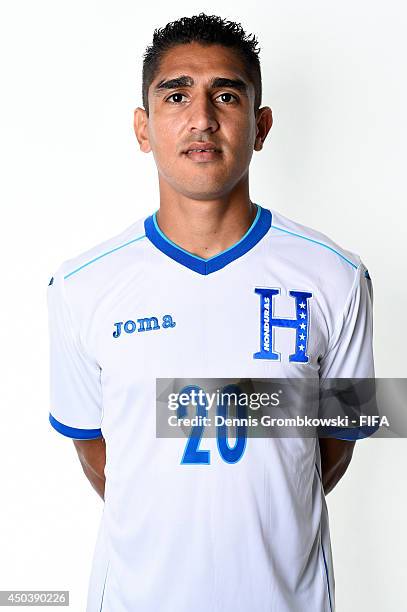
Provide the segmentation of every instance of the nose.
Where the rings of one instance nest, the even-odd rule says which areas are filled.
[[[213,132],[217,130],[219,126],[216,116],[216,110],[212,102],[207,93],[203,93],[195,96],[190,106],[189,128],[192,132],[197,131],[208,131]]]

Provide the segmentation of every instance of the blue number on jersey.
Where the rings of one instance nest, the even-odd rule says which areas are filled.
[[[233,447],[229,446],[227,435],[227,425],[222,423],[217,428],[217,443],[220,454],[226,463],[235,463],[240,460],[245,450],[247,437],[247,426],[239,424],[237,427],[237,432],[236,441]],[[235,393],[238,399],[242,393],[240,388],[236,384],[231,384],[226,386],[222,389],[222,393]],[[237,404],[237,418],[240,420],[247,418],[247,406]],[[227,405],[221,401],[217,408],[217,414],[225,419],[228,417],[227,410]]]
[[[192,427],[188,441],[180,464],[210,464],[210,452],[205,450],[199,450],[198,448],[203,433],[204,427],[203,425],[196,425]],[[207,414],[206,409],[207,405],[206,396],[201,397],[201,393],[197,405],[196,415],[199,417],[205,417]],[[192,390],[199,392],[200,387],[195,385],[188,385],[182,389],[180,393],[191,395]],[[177,417],[182,418],[186,416],[186,406],[181,407],[180,404],[177,409]]]
[[[247,427],[244,425],[237,425],[237,434],[235,444],[231,447],[228,442],[227,435],[227,428],[226,424],[222,424],[216,427],[217,443],[219,452],[224,461],[228,463],[235,463],[240,460],[245,450],[247,437]],[[196,425],[192,427],[190,435],[180,464],[210,464],[210,451],[202,450],[198,449],[205,425]],[[206,396],[200,393],[200,399],[203,395],[203,401],[197,402],[197,408],[196,415],[203,417],[207,416],[206,410],[207,404]],[[241,389],[236,385],[231,384],[222,389],[222,393],[234,393],[239,397],[241,393]],[[227,405],[221,401],[217,406],[217,415],[227,419]],[[247,417],[247,407],[238,405],[237,410],[237,418],[242,419]],[[180,394],[190,394],[192,389],[199,391],[200,387],[191,385],[183,388]],[[186,416],[186,408],[178,405],[177,414],[178,418],[182,418]]]

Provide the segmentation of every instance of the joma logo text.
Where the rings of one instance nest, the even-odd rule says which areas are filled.
[[[156,316],[140,318],[135,320],[128,320],[124,322],[115,322],[114,325],[113,337],[116,338],[120,337],[122,333],[131,334],[135,332],[143,332],[155,330],[159,330],[161,328],[170,328],[175,327],[176,323],[171,315],[162,315],[162,320],[160,325]]]

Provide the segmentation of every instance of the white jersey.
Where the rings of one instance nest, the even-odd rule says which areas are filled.
[[[103,435],[106,442],[106,483],[104,508],[90,579],[87,612],[305,612],[332,612],[334,608],[334,581],[327,511],[320,475],[320,462],[318,438],[248,438],[237,461],[227,455],[214,438],[203,439],[186,453],[188,439],[156,437],[156,378],[200,378],[373,377],[371,284],[367,270],[357,255],[343,250],[324,235],[293,222],[274,211],[258,206],[257,216],[243,238],[232,247],[206,260],[191,254],[170,241],[159,229],[155,215],[139,220],[117,236],[60,265],[48,287],[50,338],[51,423],[58,432],[75,439],[91,439]]]

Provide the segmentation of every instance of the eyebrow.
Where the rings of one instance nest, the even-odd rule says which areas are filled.
[[[179,88],[180,87],[192,87],[194,84],[192,77],[185,75],[181,75],[168,80],[162,80],[154,87],[153,93],[157,95],[163,90]],[[248,88],[246,83],[242,80],[238,78],[233,78],[213,77],[210,82],[209,85],[211,89],[226,87],[235,89],[243,94],[247,95]]]

